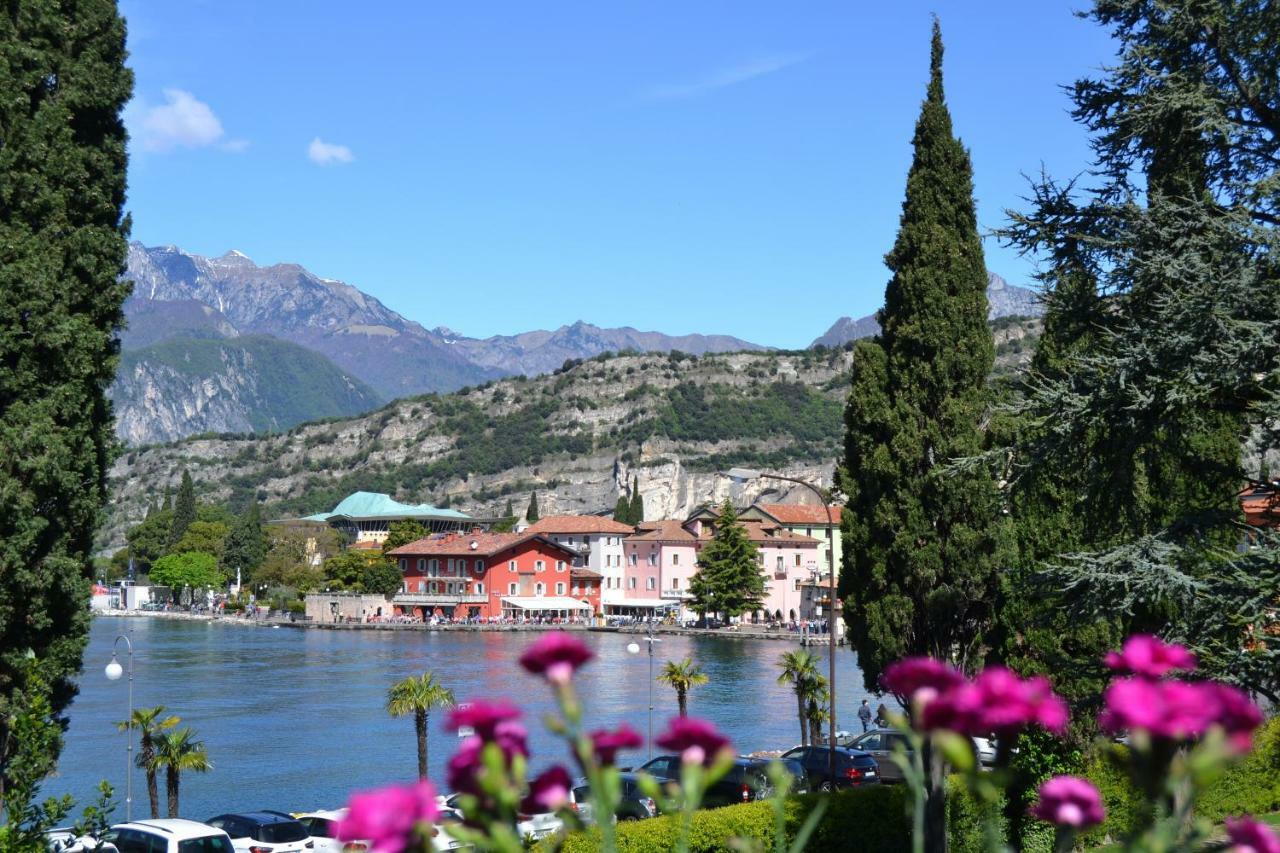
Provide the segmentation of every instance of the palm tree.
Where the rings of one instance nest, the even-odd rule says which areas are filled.
[[[669,685],[676,691],[680,717],[686,717],[688,693],[692,688],[708,683],[709,678],[702,670],[701,666],[695,663],[687,656],[682,662],[669,661],[665,663],[661,672],[657,677],[658,681]]]
[[[814,688],[816,680],[819,676],[818,667],[819,659],[806,650],[802,649],[797,651],[787,652],[780,657],[778,664],[782,670],[778,680],[778,684],[791,684],[796,697],[802,745],[809,745],[809,729],[806,703]]]
[[[822,727],[829,717],[829,709],[830,693],[827,679],[818,674],[806,698],[806,716],[810,730],[810,743],[817,746],[822,740]]]
[[[428,752],[427,725],[429,712],[436,707],[452,707],[455,703],[454,693],[436,681],[433,673],[425,672],[420,676],[411,676],[392,685],[388,692],[386,709],[394,718],[413,714],[417,739],[419,779],[426,779],[428,774]]]
[[[134,709],[129,720],[117,722],[118,730],[138,729],[140,733],[140,749],[136,761],[138,766],[145,771],[151,814],[152,819],[159,818],[159,796],[155,763],[155,739],[159,734],[172,728],[180,722],[180,718],[176,716],[160,717],[167,710],[163,705],[150,708]]]
[[[168,818],[178,818],[180,777],[183,771],[204,772],[211,770],[213,766],[203,743],[194,739],[194,733],[188,726],[174,730],[159,733],[155,739],[155,754],[152,766],[165,768],[168,808]]]

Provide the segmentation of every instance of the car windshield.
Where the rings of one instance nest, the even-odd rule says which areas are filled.
[[[331,821],[323,818],[314,817],[302,819],[300,822],[306,826],[311,836],[316,837],[330,838],[335,837],[331,828]]]
[[[275,844],[302,841],[308,837],[306,828],[300,823],[296,821],[283,821],[278,823],[262,824],[255,835],[256,840],[266,843]]]
[[[178,853],[234,853],[232,845],[224,835],[212,835],[199,838],[180,841],[178,845]]]

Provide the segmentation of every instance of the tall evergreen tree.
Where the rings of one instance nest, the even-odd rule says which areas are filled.
[[[262,526],[259,504],[254,500],[243,515],[236,520],[225,541],[222,559],[223,565],[233,576],[237,569],[241,570],[243,577],[251,577],[267,557],[267,540]]]
[[[183,469],[179,490],[174,505],[169,540],[170,546],[174,545],[181,540],[190,524],[196,520],[197,508],[193,482],[188,470]]]
[[[613,516],[613,520],[626,524],[631,524],[631,503],[627,496],[620,495],[615,505]]]
[[[757,610],[762,606],[766,593],[765,579],[759,563],[757,547],[750,540],[731,503],[726,499],[716,520],[713,538],[700,552],[697,559],[697,569],[690,581],[691,609],[701,614],[718,613],[731,617]]]
[[[633,478],[631,494],[631,500],[629,510],[629,524],[635,525],[645,520],[645,511],[643,497],[638,487],[638,476]]]
[[[936,20],[932,39],[930,80],[913,139],[914,150],[897,240],[885,260],[893,274],[886,291],[880,334],[855,348],[853,384],[846,411],[845,487],[851,512],[845,514],[845,569],[839,578],[850,637],[868,688],[875,690],[883,667],[904,656],[925,654],[971,666],[992,620],[1002,536],[998,495],[993,474],[981,466],[951,467],[952,460],[980,453],[984,440],[979,427],[989,403],[985,384],[994,362],[994,345],[987,326],[986,271],[976,221],[969,155],[954,135],[943,91],[941,34]]]
[[[540,517],[536,492],[531,492],[529,504],[526,513],[526,520],[531,524],[539,520]]]
[[[17,738],[10,725],[37,705],[48,708],[56,724],[72,699],[87,631],[92,541],[98,515],[107,498],[107,471],[115,445],[111,407],[104,393],[117,369],[122,306],[131,286],[120,278],[124,271],[129,225],[123,211],[126,185],[126,134],[120,115],[132,92],[132,76],[125,66],[125,26],[112,0],[82,0],[76,3],[12,3],[0,17],[0,207],[0,473],[0,803],[18,823],[22,804],[5,799],[13,772],[51,771],[61,746],[60,738]]]
[[[1240,462],[1241,438],[1253,431],[1274,442],[1280,379],[1280,195],[1275,190],[1280,159],[1280,51],[1274,12],[1267,4],[1164,4],[1149,0],[1109,0],[1097,3],[1091,16],[1120,44],[1119,61],[1103,78],[1078,81],[1072,90],[1076,117],[1092,134],[1096,179],[1087,194],[1045,178],[1035,184],[1033,208],[1015,215],[1005,235],[1019,248],[1042,255],[1059,252],[1068,238],[1078,244],[1105,295],[1097,333],[1084,351],[1068,356],[1065,371],[1032,384],[1023,416],[1032,424],[1015,445],[1014,459],[1058,488],[1071,488],[1067,477],[1052,474],[1066,465],[1102,521],[1068,558],[1046,569],[1047,578],[1068,595],[1072,611],[1089,620],[1108,615],[1130,629],[1154,630],[1194,646],[1205,672],[1280,699],[1280,639],[1247,629],[1264,602],[1280,594],[1265,566],[1275,545],[1264,537],[1251,553],[1234,553],[1240,516],[1234,496],[1246,478]]]

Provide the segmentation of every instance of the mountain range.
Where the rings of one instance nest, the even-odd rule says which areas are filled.
[[[988,321],[1010,316],[1039,317],[1043,315],[1043,305],[1037,292],[1029,288],[1012,285],[996,273],[988,272],[987,294],[989,307]],[[881,329],[876,315],[872,314],[856,319],[846,316],[840,317],[825,333],[814,340],[810,346],[838,347],[851,341],[876,335]]]
[[[258,265],[237,250],[212,259],[171,246],[149,247],[131,243],[126,274],[135,286],[125,305],[127,327],[121,335],[124,357],[110,393],[117,413],[117,434],[129,446],[172,441],[194,434],[279,431],[313,419],[356,415],[398,398],[432,392],[448,392],[514,375],[537,376],[607,352],[682,352],[694,355],[768,350],[763,346],[728,335],[671,335],[628,328],[603,328],[581,321],[555,329],[474,339],[444,327],[428,328],[393,311],[377,299],[344,282],[319,277],[297,264]],[[1034,291],[1010,285],[993,273],[988,291],[992,317],[1039,313]],[[843,317],[813,344],[836,346],[879,331],[873,315],[856,321]]]

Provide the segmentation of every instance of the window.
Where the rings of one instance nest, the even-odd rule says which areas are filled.
[[[477,559],[474,563],[474,574],[478,576],[484,573],[485,567],[484,561]]]
[[[680,577],[672,577],[672,588],[676,590],[680,588]]]
[[[425,593],[426,589],[426,582],[420,580],[418,583],[418,593]]]
[[[638,560],[637,554],[633,553],[630,556],[630,564],[636,567]]]
[[[483,582],[479,582],[474,585],[475,593],[479,595],[484,595],[485,591]]]
[[[562,582],[558,582],[556,585],[556,595],[564,595],[566,585]]]
[[[421,573],[425,573],[426,569],[426,562],[425,558],[419,558],[418,563],[418,571]]]
[[[509,572],[517,572],[517,560],[510,560],[508,566]]]
[[[438,587],[437,582],[433,581],[428,584],[428,593],[434,594],[438,592]]]
[[[764,566],[764,556],[762,552],[758,552],[757,555],[757,561],[760,566]]]
[[[543,596],[545,593],[545,586],[542,582],[535,583],[535,596]]]
[[[628,578],[628,589],[636,589],[636,580],[635,576]]]
[[[408,567],[408,562],[407,558],[399,558],[399,567],[402,573],[406,572]]]
[[[569,537],[567,543],[567,544],[571,546],[575,544],[575,541],[573,537]]]
[[[535,572],[545,572],[545,561],[541,560],[537,560],[535,563]]]
[[[784,563],[784,559],[782,555],[778,555],[776,559],[776,569],[780,572],[785,571]]]
[[[813,533],[812,528],[806,528],[806,532],[805,535],[811,537],[812,537]]]
[[[801,565],[801,555],[798,551],[795,555],[795,566],[798,567]]]
[[[652,576],[647,578],[646,589],[651,590],[656,590],[656,578]]]
[[[518,583],[513,582],[509,584],[508,594],[513,596],[518,594]]]
[[[679,565],[679,554],[672,554],[672,565],[674,566]]]
[[[648,556],[648,566],[654,567],[658,565],[657,553],[651,551]]]
[[[800,578],[797,577],[795,580],[795,590],[800,592],[802,582]]]
[[[565,571],[566,567],[565,561],[561,560],[557,561],[556,570],[557,572],[562,573]]]
[[[431,559],[428,565],[428,569],[431,574],[437,574],[439,571],[439,561],[436,559]]]

